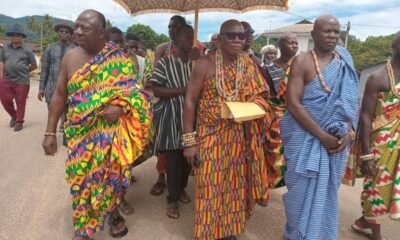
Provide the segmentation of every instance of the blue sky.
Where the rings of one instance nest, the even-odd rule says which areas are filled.
[[[271,11],[253,11],[242,14],[222,13],[200,13],[199,39],[203,41],[208,41],[211,35],[219,30],[219,26],[226,20],[233,18],[250,22],[257,34],[276,28],[293,24],[305,18],[312,21],[317,17],[323,14],[332,14],[338,17],[343,26],[349,21],[353,24],[350,33],[361,39],[365,39],[369,36],[387,35],[400,31],[400,22],[398,21],[400,12],[400,0],[293,0],[289,0],[289,12]],[[82,0],[78,1],[72,0],[14,0],[12,5],[6,0],[0,0],[0,4],[1,8],[0,13],[15,17],[46,14],[71,20],[75,20],[81,11],[91,8],[102,12],[116,26],[120,28],[124,31],[132,24],[139,23],[151,26],[157,33],[167,33],[167,29],[168,21],[172,14],[147,14],[134,17],[129,15],[122,7],[112,0]],[[188,21],[194,22],[194,18],[193,14],[184,15]]]

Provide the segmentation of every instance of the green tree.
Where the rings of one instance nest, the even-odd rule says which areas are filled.
[[[45,14],[43,18],[34,17],[30,17],[29,22],[28,20],[27,28],[31,31],[36,33],[40,35],[41,51],[42,52],[50,41],[54,40],[55,37],[56,39],[56,33],[54,33],[53,28],[53,22],[52,18],[49,14]]]
[[[138,35],[140,39],[146,43],[148,48],[154,50],[156,46],[163,42],[165,42],[169,41],[169,38],[164,34],[158,34],[150,27],[146,25],[140,24],[135,24],[131,26],[127,29],[128,34],[129,33],[134,33]]]
[[[263,47],[269,44],[272,45],[277,45],[277,39],[273,38],[270,38],[268,43],[268,38],[262,35],[258,37],[255,37],[255,39],[253,43],[252,48],[255,52],[260,52],[262,48]]]
[[[2,25],[0,25],[0,36],[5,36],[6,31],[6,27]]]
[[[354,36],[350,35],[349,38],[348,49],[352,54],[355,65],[357,72],[362,72],[360,71],[366,68],[381,63],[387,60],[391,55],[391,43],[393,39],[394,35],[385,36],[369,37],[363,42],[358,39]]]

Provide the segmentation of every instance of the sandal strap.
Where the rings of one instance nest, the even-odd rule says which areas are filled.
[[[125,223],[125,219],[120,215],[119,216],[115,218],[112,220],[110,225],[115,226],[116,226],[121,223]]]

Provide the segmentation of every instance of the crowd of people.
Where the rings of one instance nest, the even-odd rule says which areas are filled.
[[[49,112],[42,146],[46,155],[54,155],[57,151],[56,130],[64,132],[63,143],[68,149],[66,173],[71,195],[73,212],[74,240],[89,240],[96,232],[104,230],[105,220],[110,226],[110,236],[117,238],[125,236],[128,232],[123,215],[131,215],[134,211],[124,196],[131,182],[135,180],[132,174],[133,168],[153,155],[157,156],[157,180],[150,190],[151,195],[160,195],[167,189],[166,216],[175,219],[179,218],[179,206],[193,201],[185,190],[191,173],[195,179],[195,197],[194,239],[234,239],[245,230],[245,223],[254,212],[255,204],[267,208],[270,191],[285,186],[287,190],[283,197],[287,222],[282,232],[284,239],[297,240],[338,239],[338,191],[343,177],[353,178],[364,176],[364,189],[361,194],[362,216],[351,226],[354,231],[374,240],[385,239],[380,232],[380,224],[390,219],[400,220],[400,164],[399,160],[400,94],[400,33],[395,34],[392,46],[393,54],[385,66],[371,75],[367,81],[361,105],[359,94],[359,82],[350,52],[338,45],[340,34],[340,23],[334,16],[326,15],[316,18],[311,34],[314,41],[314,49],[298,55],[298,43],[296,35],[288,32],[281,35],[276,45],[264,46],[259,53],[252,49],[254,31],[248,22],[229,20],[221,25],[219,33],[212,35],[210,49],[205,50],[201,43],[194,44],[194,30],[183,17],[176,15],[171,18],[168,27],[171,41],[158,45],[153,60],[147,53],[146,42],[133,32],[125,34],[115,26],[107,29],[104,15],[95,10],[86,10],[79,15],[74,27],[61,23],[53,27],[60,39],[48,46],[42,57],[38,100],[45,99]],[[29,73],[38,67],[32,51],[24,46],[22,40],[26,35],[17,28],[6,32],[12,41],[0,51],[0,97],[2,105],[11,118],[9,125],[17,132],[23,129],[26,99],[29,91]],[[252,116],[250,112],[245,121],[224,113],[229,102],[252,104],[263,111],[262,115]]]

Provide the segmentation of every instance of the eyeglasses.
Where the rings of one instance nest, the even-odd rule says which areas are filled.
[[[240,32],[224,32],[226,33],[221,33],[221,34],[226,36],[227,38],[227,39],[231,40],[235,40],[237,38],[240,40],[245,40],[246,35],[244,34],[246,33]]]

